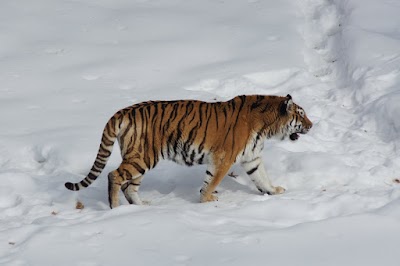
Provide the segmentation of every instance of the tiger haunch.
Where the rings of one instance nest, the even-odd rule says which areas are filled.
[[[109,201],[111,209],[119,205],[119,190],[121,189],[129,203],[141,204],[138,191],[143,175],[149,170],[155,167],[160,159],[168,159],[184,165],[208,164],[206,175],[201,192],[201,202],[213,201],[217,199],[212,193],[234,163],[239,161],[261,193],[278,194],[284,192],[283,188],[273,186],[267,176],[262,163],[261,154],[264,140],[271,137],[298,139],[298,134],[306,134],[312,126],[303,109],[294,103],[290,95],[286,97],[254,95],[246,96],[236,96],[231,101],[210,103],[192,100],[164,101],[152,101],[136,104],[119,111],[109,120],[104,129],[100,146],[96,159],[88,175],[78,183],[65,183],[66,188],[76,191],[88,186],[98,177],[104,168],[111,153],[114,142],[118,140],[122,158],[122,163],[117,169],[109,173]]]

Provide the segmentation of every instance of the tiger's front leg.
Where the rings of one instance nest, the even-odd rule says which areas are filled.
[[[206,176],[202,187],[200,191],[201,196],[200,198],[200,202],[205,203],[203,202],[217,201],[218,199],[213,193],[218,185],[222,180],[227,173],[230,167],[232,166],[233,162],[228,161],[228,160],[224,162],[217,160],[219,161],[215,162],[207,167]]]
[[[259,191],[264,194],[274,195],[278,194],[282,194],[285,190],[284,188],[279,186],[275,187],[272,184],[266,173],[261,157],[257,157],[253,159],[248,161],[242,161],[241,164],[244,169],[256,186]]]

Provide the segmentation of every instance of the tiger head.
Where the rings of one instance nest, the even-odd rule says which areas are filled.
[[[296,141],[299,137],[298,133],[299,134],[305,134],[311,129],[313,124],[306,115],[304,109],[293,102],[291,95],[287,94],[285,101],[280,105],[279,113],[283,119],[282,121],[283,123],[281,129],[282,139],[289,137],[292,141]]]

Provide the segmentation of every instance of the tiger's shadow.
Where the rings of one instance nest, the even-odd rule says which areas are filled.
[[[206,167],[205,165],[189,167],[181,166],[171,162],[163,162],[158,166],[147,173],[143,179],[139,192],[141,199],[149,205],[190,204],[194,204],[199,203],[200,195],[200,191],[205,175]],[[224,202],[224,196],[230,194],[239,193],[253,195],[259,194],[257,190],[245,173],[239,166],[234,165],[217,188],[217,196]],[[76,197],[82,201],[88,207],[100,210],[104,210],[109,208],[108,200],[107,181],[107,173],[114,168],[111,166],[105,169],[103,174],[96,181],[92,186],[84,190],[80,191]],[[121,205],[129,205],[122,192],[120,194],[120,201]]]
[[[148,172],[142,182],[139,193],[142,199],[142,200],[159,205],[168,204],[169,200],[171,203],[176,201],[192,203],[199,203],[200,191],[205,176],[206,166],[199,166],[187,167],[168,162],[164,167],[157,167],[151,171]],[[235,192],[239,191],[243,193],[254,194],[258,193],[255,187],[242,169],[237,166],[233,166],[217,188],[217,196],[221,198],[224,192]]]

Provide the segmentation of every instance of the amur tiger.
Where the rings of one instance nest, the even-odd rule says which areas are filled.
[[[308,119],[304,110],[293,102],[290,94],[285,97],[256,95],[242,95],[225,102],[206,102],[194,100],[160,101],[151,101],[135,104],[119,111],[109,119],[104,129],[99,150],[95,161],[88,175],[78,183],[65,183],[67,189],[76,191],[89,186],[101,173],[110,157],[114,142],[118,140],[121,152],[122,162],[119,167],[108,174],[108,183],[109,203],[111,208],[119,207],[119,190],[121,189],[130,204],[143,204],[138,194],[138,190],[145,173],[156,166],[161,159],[168,159],[184,165],[207,164],[204,183],[200,191],[200,202],[216,201],[217,197],[213,193],[232,165],[239,161],[260,192],[272,195],[282,193],[286,190],[280,186],[274,187],[266,174],[261,158],[264,140],[273,137],[284,139],[288,137],[292,140],[298,140],[299,134],[306,134],[312,126],[312,122]]]

